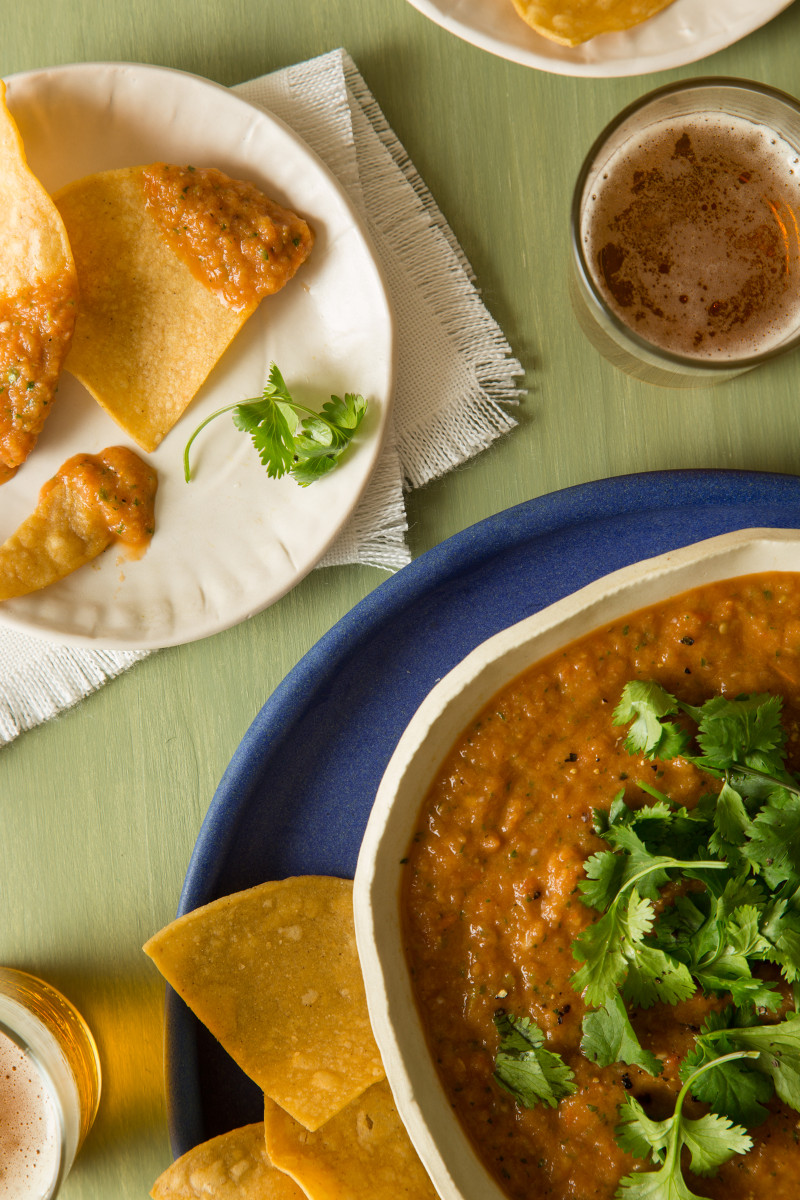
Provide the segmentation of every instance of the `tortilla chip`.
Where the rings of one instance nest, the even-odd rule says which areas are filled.
[[[601,34],[626,30],[650,18],[670,5],[674,0],[513,0],[515,7],[524,20],[540,34],[562,45],[575,46]]]
[[[192,1149],[177,1160],[157,1179],[150,1193],[154,1200],[249,1200],[305,1200],[304,1194],[291,1178],[272,1165],[266,1152],[263,1123],[257,1123],[221,1135]]]
[[[152,452],[174,425],[256,306],[256,301],[240,311],[230,309],[202,283],[168,245],[144,204],[143,166],[100,173],[68,185],[55,196],[68,233],[77,268],[81,302],[68,369],[139,446]]]
[[[109,447],[98,455],[77,455],[67,461],[41,489],[36,509],[0,547],[0,601],[37,591],[64,578],[99,555],[115,540],[129,541],[138,552],[145,548],[153,527],[153,504],[157,483],[157,474],[132,451],[124,447]]]
[[[309,1132],[269,1099],[265,1101],[265,1135],[267,1151],[274,1164],[297,1182],[310,1200],[437,1200],[437,1195],[416,1153],[397,1112],[388,1084],[384,1081],[367,1090],[338,1115],[316,1132]]]
[[[52,406],[56,385],[73,336],[77,291],[75,268],[66,231],[54,203],[28,167],[20,133],[7,107],[5,84],[0,80],[0,207],[4,216],[0,225],[0,396],[0,484],[10,478],[32,450]]]
[[[317,1129],[385,1074],[371,1030],[354,933],[351,881],[321,876],[305,876],[270,882],[221,899],[177,919],[148,941],[143,949],[190,1008],[259,1087],[308,1129]]]

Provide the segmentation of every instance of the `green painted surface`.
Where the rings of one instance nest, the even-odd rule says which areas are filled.
[[[177,67],[230,85],[341,45],[349,50],[473,263],[484,298],[526,369],[527,395],[519,410],[520,427],[474,461],[409,497],[410,540],[415,555],[496,510],[566,486],[630,472],[687,467],[740,468],[794,473],[800,468],[797,426],[800,357],[788,358],[717,389],[671,393],[634,382],[608,366],[580,336],[566,300],[567,212],[572,183],[584,152],[608,118],[637,95],[671,79],[704,74],[745,76],[800,92],[796,48],[800,34],[800,4],[730,49],[683,70],[636,78],[594,81],[547,75],[488,56],[437,28],[403,0],[374,4],[359,0],[172,0],[58,0],[25,0],[4,12],[0,75],[70,61],[135,60]],[[44,975],[72,995],[96,1029],[105,1068],[105,1090],[99,1119],[64,1190],[65,1200],[130,1200],[144,1196],[169,1159],[162,1082],[161,983],[140,949],[142,942],[173,915],[194,840],[216,785],[248,725],[279,681],[316,639],[384,577],[373,569],[339,568],[314,573],[274,607],[240,627],[200,643],[155,654],[72,710],[0,751],[0,960]]]

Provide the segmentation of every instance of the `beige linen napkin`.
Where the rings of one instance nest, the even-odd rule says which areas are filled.
[[[521,395],[516,383],[523,370],[477,292],[469,265],[442,215],[347,53],[340,49],[233,88],[244,99],[277,115],[306,141],[335,174],[361,214],[375,246],[388,284],[396,319],[398,364],[393,423],[384,451],[360,505],[319,566],[362,563],[393,571],[409,561],[403,491],[425,484],[476,454],[516,424],[506,408]],[[0,626],[0,745],[62,711],[145,656],[146,652],[102,651],[53,644]]]

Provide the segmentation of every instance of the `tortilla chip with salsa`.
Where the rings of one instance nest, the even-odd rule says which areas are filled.
[[[213,168],[201,169],[159,163],[98,173],[66,185],[55,197],[75,255],[81,300],[69,370],[144,450],[153,451],[179,418],[262,298],[282,288],[310,253],[314,236],[305,221],[271,201],[252,184],[231,179]]]
[[[4,215],[0,227],[0,484],[11,478],[33,449],[52,406],[59,376],[71,344],[75,321],[78,280],[66,231],[56,206],[28,166],[20,132],[7,107],[5,84],[0,80],[0,206]]]
[[[132,451],[125,447],[107,447],[99,455],[79,454],[69,459],[41,489],[36,509],[0,547],[0,601],[31,593],[59,581],[98,556],[115,541],[125,543],[135,555],[143,554],[154,531],[154,503],[157,486],[157,473]]]

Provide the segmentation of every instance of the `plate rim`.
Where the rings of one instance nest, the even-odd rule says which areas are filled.
[[[147,633],[127,637],[59,629],[8,610],[0,603],[0,626],[51,643],[88,650],[151,651],[188,644],[222,632],[253,617],[281,599],[316,568],[341,534],[367,490],[385,449],[396,393],[398,352],[396,318],[387,276],[367,221],[344,186],[328,165],[300,134],[274,112],[248,100],[230,87],[194,72],[157,64],[118,59],[57,64],[15,72],[2,77],[7,86],[17,82],[53,79],[70,75],[91,77],[101,72],[115,76],[120,73],[159,78],[169,77],[216,92],[225,97],[225,102],[255,114],[267,124],[278,128],[311,163],[337,197],[348,220],[360,240],[373,272],[373,283],[382,303],[388,352],[386,367],[386,393],[381,398],[379,424],[371,438],[371,458],[356,488],[352,489],[340,520],[310,558],[280,588],[270,591],[266,601],[248,605],[247,610],[229,619],[226,615],[193,629],[188,636],[176,628],[169,636]],[[109,426],[109,443],[126,435],[112,420]]]
[[[702,41],[643,59],[639,56],[629,59],[582,62],[567,59],[549,58],[545,53],[512,44],[503,39],[473,28],[442,10],[433,0],[407,0],[416,10],[439,26],[472,46],[519,65],[562,76],[593,78],[625,78],[650,74],[689,65],[729,47],[765,25],[793,4],[795,0],[770,0],[770,11],[765,15],[753,13],[732,36],[727,31],[713,36],[709,35]],[[548,40],[531,28],[529,33],[540,40],[544,48]],[[662,13],[656,13],[649,21],[657,20]]]

